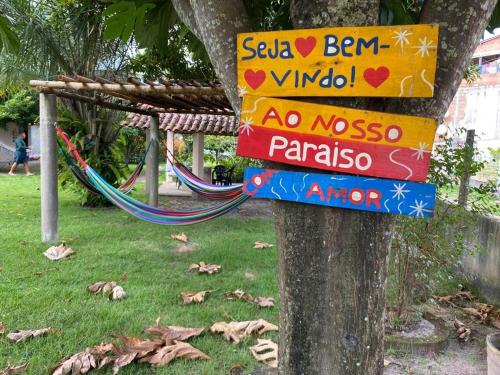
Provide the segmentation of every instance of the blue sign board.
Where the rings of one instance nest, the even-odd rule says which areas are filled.
[[[434,212],[436,188],[433,184],[418,183],[405,181],[342,175],[295,172],[257,168],[245,168],[243,191],[248,195],[258,198],[265,198],[327,206],[375,212],[406,215],[419,218],[432,217]]]

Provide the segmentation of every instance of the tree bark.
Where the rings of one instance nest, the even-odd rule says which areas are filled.
[[[281,299],[279,356],[279,373],[288,375],[359,374],[370,375],[383,373],[383,330],[387,260],[395,218],[388,215],[275,201],[273,205],[279,254],[279,283]],[[435,95],[434,99],[313,99],[318,101],[354,107],[440,118],[444,114],[460,83],[475,46],[483,31],[497,0],[468,1],[464,0],[427,0],[420,16],[420,23],[441,23]],[[237,114],[240,104],[236,89],[235,33],[250,30],[241,1],[211,1],[191,0],[192,14],[211,60]],[[376,25],[379,17],[379,0],[291,0],[290,12],[295,28]]]
[[[242,0],[190,0],[190,9],[186,0],[173,0],[173,4],[178,14],[186,25],[195,33],[203,43],[213,66],[224,87],[226,95],[236,113],[239,114],[241,101],[238,95],[237,84],[236,55],[236,34],[243,32],[247,32],[251,30],[245,7]]]
[[[388,251],[395,217],[381,214],[312,206],[288,202],[277,201],[273,203],[279,255],[280,294],[281,298],[279,357],[281,374],[377,374],[383,371],[383,351],[385,292]],[[378,24],[379,0],[363,1],[291,0],[291,17],[295,28],[307,28],[341,26],[365,26]],[[382,101],[378,99],[331,99],[321,101],[350,107],[371,108],[380,108]]]

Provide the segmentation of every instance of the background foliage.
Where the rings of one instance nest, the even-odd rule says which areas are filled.
[[[0,100],[0,127],[5,128],[9,122],[13,122],[22,128],[26,128],[30,124],[37,122],[38,118],[38,100],[37,96],[34,92],[26,90],[22,90],[16,91],[11,95],[7,92]]]

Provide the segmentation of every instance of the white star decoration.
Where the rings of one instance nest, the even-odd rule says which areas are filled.
[[[246,86],[240,85],[242,86],[238,86],[238,94],[241,98],[242,97],[247,94],[248,91],[247,90]]]
[[[436,49],[436,45],[432,45],[433,41],[427,41],[427,37],[423,37],[425,38],[419,38],[419,41],[420,45],[411,47],[417,49],[415,55],[420,55],[421,57],[428,56],[429,56],[429,50],[432,49]]]
[[[393,185],[395,189],[390,191],[395,193],[392,198],[397,198],[398,202],[400,199],[400,198],[405,199],[405,193],[407,193],[411,191],[409,190],[405,190],[406,183],[402,183],[398,184],[393,184]]]
[[[404,30],[400,29],[399,31],[394,31],[395,36],[394,36],[391,38],[396,40],[395,43],[396,46],[399,45],[401,46],[401,49],[403,52],[404,44],[409,44],[409,42],[407,38],[408,36],[413,34],[414,33],[410,33],[408,30]]]
[[[411,206],[410,204],[410,208],[413,208],[413,211],[412,211],[408,214],[411,215],[415,214],[416,217],[424,217],[424,212],[432,212],[432,210],[426,209],[424,208],[429,204],[427,203],[429,202],[425,203],[421,200],[419,203],[416,199],[415,202],[415,206]]]
[[[426,150],[426,149],[428,146],[429,145],[423,142],[419,142],[419,149],[411,148],[416,151],[412,155],[412,156],[416,156],[416,159],[419,160],[423,159],[426,152],[431,152]]]
[[[252,118],[250,117],[245,117],[245,119],[244,120],[240,122],[240,134],[242,134],[246,132],[249,137],[249,135],[251,134],[249,133],[254,131],[252,127],[251,128],[252,122]]]

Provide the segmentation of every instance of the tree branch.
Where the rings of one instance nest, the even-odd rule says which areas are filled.
[[[236,114],[238,114],[241,106],[241,101],[238,96],[237,87],[236,52],[236,37],[238,33],[250,31],[251,27],[244,4],[242,0],[214,0],[210,1],[202,0],[190,0],[191,7],[200,35],[200,39],[203,43],[213,66],[219,78],[223,84],[225,92]]]
[[[190,0],[171,0],[173,6],[176,12],[180,19],[190,30],[198,39],[202,40],[194,15],[193,10],[189,1]]]

